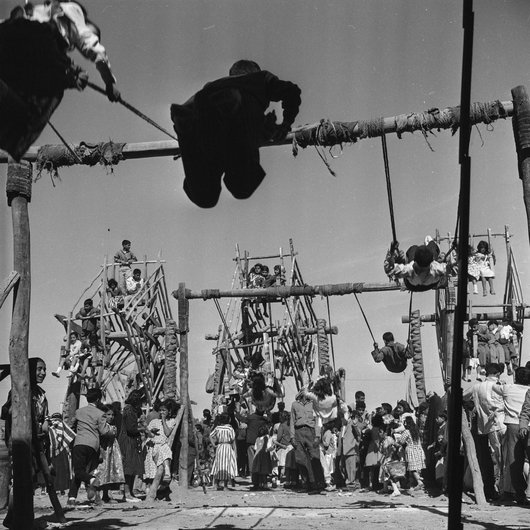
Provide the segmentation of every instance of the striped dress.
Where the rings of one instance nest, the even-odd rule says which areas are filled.
[[[235,431],[229,424],[217,426],[210,434],[210,438],[216,446],[215,458],[213,464],[211,472],[214,480],[229,480],[234,478],[237,474],[237,469],[235,445]]]

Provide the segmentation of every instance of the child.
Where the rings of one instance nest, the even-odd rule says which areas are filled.
[[[67,347],[61,348],[61,355],[59,364],[57,370],[52,372],[52,374],[59,379],[61,370],[65,368],[70,368],[72,373],[76,372],[79,366],[79,355],[81,350],[82,344],[79,338],[79,334],[74,331],[70,333],[70,337],[69,350]],[[65,336],[65,341],[67,340]]]
[[[478,294],[478,290],[477,281],[481,279],[480,266],[478,260],[477,260],[475,251],[471,245],[469,245],[468,258],[468,281],[472,282],[473,288],[473,294]]]
[[[401,435],[398,443],[405,447],[405,460],[409,477],[412,476],[416,483],[415,489],[421,489],[423,486],[423,481],[419,474],[425,467],[425,457],[423,449],[420,442],[419,431],[412,417],[405,417],[404,424],[405,430]]]
[[[516,334],[514,328],[510,325],[510,321],[506,318],[503,318],[501,326],[498,328],[499,334],[498,342],[504,348],[504,356],[507,369],[507,375],[513,375],[514,371],[518,366],[518,355],[515,348],[514,341]]]
[[[385,344],[384,348],[379,349],[378,344],[374,341],[374,351],[372,351],[372,357],[376,363],[383,362],[388,371],[395,373],[401,373],[407,368],[407,359],[413,358],[413,350],[408,346],[406,347],[400,343],[394,342],[394,335],[390,332],[385,332],[383,335],[383,340]]]
[[[284,483],[285,475],[286,457],[292,446],[290,442],[290,429],[289,425],[290,421],[290,413],[283,411],[279,413],[280,424],[277,433],[275,442],[278,461],[278,474],[280,483]]]
[[[254,490],[267,490],[267,478],[272,472],[272,463],[270,453],[272,447],[269,443],[269,430],[267,425],[261,425],[258,430],[257,437],[254,447],[255,453],[252,465],[251,476],[253,486],[249,489]]]
[[[399,488],[399,480],[405,477],[405,471],[406,467],[400,459],[396,450],[396,444],[392,436],[385,434],[380,446],[381,458],[381,464],[379,476],[379,481],[383,484],[383,488],[379,493],[383,493],[387,492],[390,485],[392,492],[390,497],[395,497],[401,495],[401,492]]]
[[[107,288],[108,304],[110,309],[115,309],[119,310],[123,309],[124,305],[124,292],[118,285],[117,281],[111,278],[107,283]]]
[[[102,492],[102,502],[109,503],[113,501],[109,495],[110,486],[118,485],[123,493],[123,486],[125,482],[121,452],[117,441],[115,432],[111,432],[101,438],[100,455],[100,462],[93,474],[98,480],[100,484]],[[113,408],[102,404],[99,408],[105,413],[106,422],[110,425],[115,425],[115,417]],[[98,501],[99,493],[96,502]]]
[[[487,325],[488,329],[489,336],[490,362],[494,363],[498,363],[504,367],[505,362],[507,367],[510,371],[509,375],[512,375],[511,370],[509,357],[505,359],[505,350],[499,342],[500,336],[500,331],[499,326],[497,320],[490,320]]]
[[[475,257],[480,271],[480,275],[483,289],[483,296],[487,296],[487,285],[489,285],[490,293],[491,295],[495,295],[493,280],[495,278],[494,265],[496,261],[494,253],[489,251],[489,244],[485,241],[480,241],[477,246],[477,250]]]
[[[141,276],[141,269],[135,268],[131,277],[127,278],[126,283],[126,289],[127,295],[131,296],[136,294],[143,288],[144,284],[144,280]]]
[[[217,203],[221,190],[221,177],[230,192],[238,199],[249,198],[263,180],[265,173],[259,163],[259,146],[266,140],[281,140],[286,136],[297,114],[301,101],[299,88],[293,83],[281,80],[269,72],[261,70],[257,63],[247,60],[239,60],[229,69],[229,76],[209,83],[183,105],[171,105],[171,116],[179,141],[185,174],[184,189],[190,199],[201,208],[211,208]],[[268,114],[269,130],[265,130],[267,118],[264,114],[271,101],[282,101],[283,123],[277,126]]]
[[[445,278],[452,273],[452,266],[456,262],[455,257],[451,252],[449,263],[439,262],[440,256],[440,251],[438,246],[431,236],[426,236],[424,245],[414,245],[409,248],[406,253],[407,263],[402,262],[402,252],[398,250],[394,243],[387,254],[384,265],[385,272],[392,279],[403,279],[405,285],[410,291],[417,292],[425,291],[441,287]]]
[[[122,242],[122,248],[117,251],[114,256],[114,263],[119,264],[119,285],[122,292],[126,292],[126,280],[132,275],[132,271],[131,266],[134,262],[137,262],[137,258],[131,251],[131,241],[124,239]]]
[[[272,285],[281,286],[285,286],[286,284],[285,272],[284,268],[280,265],[275,265],[273,269],[274,273],[275,283]]]
[[[478,331],[479,325],[477,319],[471,318],[468,323],[468,330],[466,334],[466,338],[463,361],[464,361],[463,372],[462,378],[464,381],[471,382],[472,370],[476,371],[476,378],[480,373],[480,362],[478,356]]]
[[[326,491],[332,491],[333,488],[331,482],[331,478],[334,472],[334,465],[337,449],[337,439],[338,428],[332,423],[325,425],[320,444],[320,458],[324,474],[326,485]]]
[[[82,329],[81,334],[81,339],[83,343],[83,347],[91,350],[92,362],[92,366],[95,366],[97,358],[97,348],[99,341],[98,333],[99,327],[99,318],[100,311],[93,306],[93,300],[89,298],[83,302],[83,307],[75,316],[76,319],[82,319],[81,326]]]
[[[145,461],[145,478],[152,480],[152,485],[146,496],[146,500],[155,500],[157,493],[158,485],[154,479],[160,476],[160,483],[164,483],[168,484],[171,480],[171,468],[172,452],[169,442],[169,438],[173,429],[176,424],[176,416],[178,409],[177,403],[171,399],[166,399],[161,403],[159,412],[160,418],[156,418],[150,421],[145,432],[152,449],[148,454]]]
[[[219,492],[228,487],[228,480],[233,481],[237,473],[237,466],[235,446],[235,440],[236,436],[233,428],[230,424],[230,418],[228,414],[222,413],[217,418],[217,425],[210,434],[210,440],[215,446],[215,456],[211,470],[211,474]],[[224,487],[220,484],[224,481]]]

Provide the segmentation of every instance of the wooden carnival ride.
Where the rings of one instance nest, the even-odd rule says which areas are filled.
[[[91,353],[89,346],[85,348],[85,365],[80,373],[69,374],[62,414],[67,421],[71,421],[79,403],[80,394],[93,385],[100,387],[107,401],[123,401],[131,390],[142,388],[149,404],[162,394],[168,397],[176,397],[176,355],[178,343],[168,297],[164,267],[162,260],[149,261],[146,256],[143,261],[135,263],[133,267],[141,269],[145,283],[139,291],[123,298],[118,306],[107,291],[108,279],[119,277],[117,264],[105,262],[100,271],[80,296],[67,316],[55,315],[66,331],[65,344],[62,348],[62,356],[70,350],[70,332],[75,331],[81,334],[83,319],[75,316],[84,298],[91,298],[99,311],[98,341]]]

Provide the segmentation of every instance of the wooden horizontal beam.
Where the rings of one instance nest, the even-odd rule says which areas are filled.
[[[377,129],[366,132],[366,125],[370,125],[375,120],[364,120],[345,122],[336,121],[332,122],[327,122],[329,130],[346,132],[346,138],[331,134],[323,138],[321,132],[324,127],[323,121],[295,128],[283,141],[265,143],[261,147],[268,147],[292,144],[295,138],[298,142],[302,134],[309,145],[324,145],[328,146],[352,142],[368,137],[374,137],[394,133],[400,135],[404,132],[422,131],[424,134],[430,130],[453,129],[459,125],[459,107],[448,107],[444,109],[432,109],[417,113],[409,113],[380,119]],[[132,159],[171,156],[180,156],[180,150],[177,142],[172,140],[135,143],[125,143],[122,153],[125,160]],[[476,106],[480,111],[473,112],[470,120],[471,124],[484,123],[488,124],[500,118],[512,117],[513,113],[513,101],[495,101],[484,103],[475,103],[472,107]],[[22,159],[32,162],[36,162],[40,146],[32,146]],[[8,159],[7,153],[0,150],[0,163],[6,163]],[[307,133],[314,133],[315,138],[309,139]],[[499,104],[502,108],[502,115],[499,115]],[[74,150],[79,146],[71,145]],[[489,115],[487,109],[492,109]],[[85,142],[91,145],[95,142]]]
[[[270,337],[274,337],[279,335],[279,330],[277,329],[270,330],[270,326],[269,329],[263,330],[263,332],[255,332],[253,331],[248,334],[251,340],[257,339],[263,335],[263,333],[267,333]],[[299,327],[298,332],[302,335],[313,335],[318,333],[318,328],[314,327]],[[338,326],[326,326],[323,331],[327,335],[331,334],[336,335],[338,334]],[[210,334],[205,334],[205,340],[219,340],[219,334],[214,335]],[[219,349],[221,349],[223,345],[219,345]],[[233,336],[232,338],[236,340]]]
[[[496,320],[500,320],[505,317],[505,313],[501,312],[473,312],[470,314],[466,312],[465,319],[467,322],[471,318],[475,318],[480,321]],[[426,314],[420,316],[420,321],[423,322],[433,323],[437,322],[436,314]],[[530,308],[524,308],[524,319],[530,319]],[[410,319],[408,315],[404,315],[401,317],[402,323],[409,323]]]
[[[185,299],[202,299],[202,300],[225,298],[237,298],[282,299],[291,297],[310,296],[339,296],[356,293],[371,292],[400,291],[402,287],[394,283],[360,283],[329,284],[310,286],[311,285],[297,286],[281,286],[264,288],[242,289],[225,290],[209,289],[199,291],[185,290]],[[178,300],[178,291],[173,291],[172,296]]]

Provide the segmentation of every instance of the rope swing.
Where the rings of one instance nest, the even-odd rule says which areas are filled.
[[[153,120],[131,105],[125,101],[120,97],[118,101],[119,103],[139,117],[159,130],[174,140],[178,142],[177,138]],[[106,95],[106,91],[102,88],[95,84],[89,81],[87,84],[90,88],[101,94]]]
[[[360,310],[367,326],[373,342],[375,343],[376,341],[368,321],[360,302],[356,293],[353,293],[358,304]]]
[[[388,155],[386,139],[386,135],[384,133],[381,137],[383,156],[386,180],[387,192],[389,208],[393,241],[394,243],[398,243],[396,232],[392,195]]]

